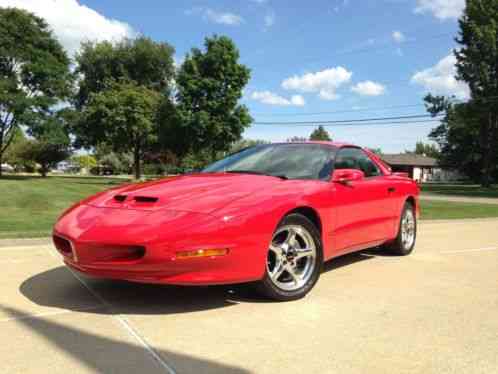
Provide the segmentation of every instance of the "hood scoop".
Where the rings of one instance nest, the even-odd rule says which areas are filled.
[[[115,201],[120,202],[124,202],[126,200],[127,196],[125,195],[115,195],[114,198]]]
[[[135,196],[134,199],[135,202],[140,203],[154,203],[158,201],[159,200],[157,197],[145,196]]]
[[[115,205],[132,207],[136,205],[144,206],[145,205],[152,205],[159,201],[159,197],[149,196],[139,196],[119,195],[115,195],[113,198],[113,202]]]

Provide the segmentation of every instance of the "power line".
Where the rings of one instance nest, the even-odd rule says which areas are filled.
[[[321,126],[326,127],[339,127],[343,126],[347,127],[360,126],[367,126],[390,125],[421,124],[436,123],[440,123],[440,120],[436,119],[430,120],[397,121],[389,122],[375,122],[353,123],[329,123],[321,124]],[[267,123],[269,124],[254,123],[251,125],[260,126],[265,126],[269,127],[276,126],[303,127],[317,127],[317,122],[301,123],[296,124],[290,123],[285,123],[279,122],[281,123]]]
[[[401,109],[421,107],[425,107],[425,104],[406,104],[402,105],[379,107],[368,107],[364,108],[352,109],[333,111],[311,112],[303,112],[299,113],[295,112],[291,113],[252,113],[253,115],[263,117],[289,117],[310,116],[314,116],[335,114],[352,113],[361,112],[380,111],[397,109]],[[477,101],[488,102],[498,102],[498,96],[491,96],[486,98],[481,99],[477,99]],[[449,99],[454,104],[462,104],[471,102],[471,100],[466,101],[462,99]],[[255,123],[260,123],[260,121],[256,121]]]
[[[368,118],[360,119],[338,120],[316,121],[298,121],[276,122],[254,122],[253,125],[301,125],[308,124],[313,125],[336,124],[356,123],[371,122],[393,120],[397,120],[412,119],[419,118],[417,119],[429,118],[433,118],[434,116],[430,114],[424,114],[422,115],[396,116],[394,117],[384,117]]]
[[[331,114],[352,113],[360,112],[377,111],[397,109],[411,108],[420,107],[424,107],[424,104],[410,104],[408,105],[402,105],[382,107],[374,107],[353,109],[333,111],[313,112],[290,113],[286,114],[284,113],[271,113],[267,114],[259,113],[252,113],[257,116],[268,117],[273,117],[310,116]]]

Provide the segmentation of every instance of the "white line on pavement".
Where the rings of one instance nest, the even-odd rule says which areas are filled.
[[[173,368],[163,360],[157,352],[147,342],[129,323],[123,316],[115,312],[115,308],[99,294],[95,291],[77,274],[72,270],[66,266],[65,268],[93,295],[96,299],[112,313],[111,316],[113,318],[147,351],[158,364],[170,374],[176,374]],[[55,257],[55,254],[49,249],[50,254]]]

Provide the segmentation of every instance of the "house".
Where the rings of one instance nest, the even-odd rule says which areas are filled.
[[[462,177],[457,171],[445,169],[438,165],[437,160],[434,158],[423,155],[408,153],[404,154],[385,154],[381,156],[382,160],[389,165],[394,172],[403,172],[408,173],[411,178],[419,182],[446,182],[455,181],[461,179]]]

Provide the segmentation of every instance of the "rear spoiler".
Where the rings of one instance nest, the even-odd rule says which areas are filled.
[[[403,172],[395,172],[391,174],[394,176],[404,178],[408,178],[409,180],[410,176],[409,178],[409,173]]]

